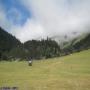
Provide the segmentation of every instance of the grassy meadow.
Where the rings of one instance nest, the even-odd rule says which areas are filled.
[[[28,62],[23,61],[21,62],[6,62],[4,61],[0,62],[0,87],[5,87],[9,86],[10,87],[14,87],[14,86],[18,87],[18,90],[90,90],[90,50],[87,50],[79,53],[77,53],[63,57],[50,59],[37,61],[33,61],[33,65],[32,66],[28,66]]]

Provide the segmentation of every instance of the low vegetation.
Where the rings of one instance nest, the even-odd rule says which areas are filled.
[[[90,90],[90,50],[87,50],[85,51],[73,54],[63,57],[50,59],[35,61],[33,61],[33,65],[32,66],[28,66],[28,62],[24,61],[19,62],[17,61],[10,62],[2,61],[0,63],[0,87],[18,87],[19,89],[20,90]]]

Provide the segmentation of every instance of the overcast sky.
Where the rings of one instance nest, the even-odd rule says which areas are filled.
[[[4,28],[7,31],[11,33],[17,37],[17,38],[21,40],[21,42],[24,42],[28,40],[40,38],[40,37],[44,38],[48,36],[50,37],[58,35],[69,34],[72,32],[84,32],[88,31],[90,27],[89,28],[90,20],[90,0],[0,0],[0,26]]]

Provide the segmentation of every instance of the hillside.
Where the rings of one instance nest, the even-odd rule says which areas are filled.
[[[7,32],[5,31],[1,28],[0,29],[0,59],[3,60],[8,60],[6,61],[11,60],[27,60],[27,58],[32,57],[34,59],[49,58],[59,56],[60,50],[59,46],[58,45],[55,41],[48,38],[46,39],[48,40],[42,40],[44,39],[40,40],[32,40],[28,41],[23,44],[13,36]]]
[[[2,54],[7,52],[7,53],[12,49],[16,47],[19,47],[17,46],[21,44],[19,40],[18,40],[13,36],[7,32],[5,31],[3,31],[5,30],[0,27],[0,56],[1,58]]]
[[[73,48],[76,49],[82,50],[87,49],[89,49],[90,47],[90,34],[87,34],[87,36],[76,43],[73,44]]]
[[[7,32],[5,31],[0,27],[0,50],[9,50],[14,47],[19,46],[17,45],[21,44],[19,40],[18,40],[13,36]]]
[[[60,38],[61,36],[50,38],[46,37],[48,38],[45,40],[44,39],[40,40],[30,40],[26,42],[23,45],[20,41],[10,34],[2,29],[1,27],[0,30],[0,60],[11,60],[9,59],[18,60],[16,59],[22,60],[31,57],[36,60],[38,59],[47,58],[45,59],[50,58],[66,55],[79,51],[83,50],[88,49],[90,48],[90,34],[84,34],[81,36],[79,36],[71,40],[70,41],[67,35],[63,36],[61,37],[63,38]],[[61,39],[62,40],[58,43],[55,38]]]
[[[59,56],[60,52],[60,48],[56,41],[52,40],[48,38],[46,40],[42,39],[43,40],[31,40],[24,43],[24,47],[27,51],[28,55],[28,57],[32,57],[34,59],[38,59],[47,58],[45,59],[50,58],[51,58]]]
[[[78,36],[67,42],[64,42],[63,44],[63,48],[70,47],[68,46],[75,45],[77,42],[78,44],[81,40],[85,39],[88,34],[87,33],[83,33],[85,34],[82,34]]]
[[[85,34],[81,36],[76,38],[69,42],[65,44],[63,50],[62,48],[63,53],[69,54],[80,51],[88,49],[90,49],[90,34]]]
[[[48,59],[48,60],[33,61],[33,63],[32,67],[28,66],[28,62],[0,62],[0,86],[8,86],[12,88],[14,86],[18,88],[20,90],[90,90],[90,50],[87,50],[82,52],[74,54],[59,58]]]

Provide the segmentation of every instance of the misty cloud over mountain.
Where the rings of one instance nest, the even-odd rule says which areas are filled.
[[[2,5],[2,12],[0,12],[0,20],[2,20],[1,25],[11,33],[21,40],[23,42],[27,41],[28,40],[40,38],[46,38],[47,36],[52,37],[57,36],[61,36],[66,34],[72,38],[72,33],[78,32],[75,34],[78,35],[82,33],[90,32],[90,26],[89,28],[90,20],[90,0],[19,0],[18,3],[19,3],[19,7],[18,8],[24,7],[26,9],[17,9],[17,6],[12,7],[15,9],[10,9],[8,12],[12,12],[17,13],[15,17],[12,17],[13,19],[10,18],[10,20],[9,22],[6,16],[7,12],[3,9],[6,8],[6,7]],[[13,23],[13,20],[14,22],[16,17],[16,23]],[[27,13],[25,15],[22,12],[23,12]],[[2,15],[2,14],[4,14],[3,18]],[[8,0],[6,0],[7,3]],[[25,18],[25,19],[26,20],[22,19]],[[26,18],[24,17],[25,16],[26,16]],[[18,15],[18,19],[17,17]],[[8,25],[7,23],[8,21]],[[23,21],[23,25],[22,23]],[[17,5],[17,2],[16,3]]]

